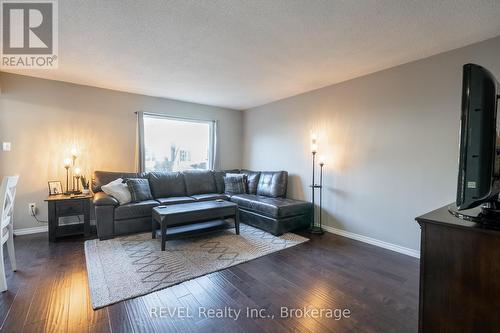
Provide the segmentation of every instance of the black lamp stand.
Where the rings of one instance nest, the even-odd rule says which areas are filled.
[[[313,208],[310,228],[309,229],[310,234],[322,234],[325,232],[322,228],[322,172],[324,163],[320,162],[320,184],[315,184],[315,161],[316,151],[312,151],[312,185],[310,185],[312,192],[312,200]],[[319,224],[316,224],[315,219],[315,190],[319,189],[320,198],[319,217]]]

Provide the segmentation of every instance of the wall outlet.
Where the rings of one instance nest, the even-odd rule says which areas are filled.
[[[5,151],[11,151],[11,143],[9,142],[3,142],[2,145],[2,150]]]
[[[35,216],[37,212],[36,209],[37,209],[36,207],[36,203],[29,203],[29,215],[31,216]]]

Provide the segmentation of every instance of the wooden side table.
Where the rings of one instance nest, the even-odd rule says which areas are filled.
[[[54,242],[57,238],[66,236],[79,235],[90,236],[90,202],[93,197],[90,193],[89,195],[69,196],[71,195],[55,195],[47,197],[48,209],[49,233],[49,241]],[[84,218],[82,223],[66,225],[59,225],[59,217],[77,216],[82,214]]]

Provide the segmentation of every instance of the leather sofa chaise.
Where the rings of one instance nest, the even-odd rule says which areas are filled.
[[[99,171],[95,171],[92,181],[97,231],[99,239],[107,239],[116,236],[130,233],[151,231],[152,209],[157,206],[221,199],[228,200],[238,204],[241,222],[251,225],[276,235],[280,235],[284,233],[309,226],[312,215],[312,203],[285,198],[286,193],[288,176],[287,171],[267,172],[259,172],[244,170],[228,170],[226,171],[198,171],[134,173]],[[118,201],[100,190],[102,186],[118,178],[143,178],[148,180],[154,200],[119,205]],[[224,177],[226,173],[238,173],[245,174],[247,179],[247,193],[230,195],[224,193]]]

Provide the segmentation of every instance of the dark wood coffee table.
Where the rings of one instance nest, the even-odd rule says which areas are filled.
[[[170,234],[189,234],[196,232],[218,229],[227,225],[225,219],[233,216],[236,234],[239,235],[239,218],[238,205],[234,203],[226,201],[206,201],[202,202],[188,203],[153,207],[152,213],[152,238],[157,238],[157,226],[160,225],[161,241],[161,250],[164,251],[167,238],[167,228]]]

